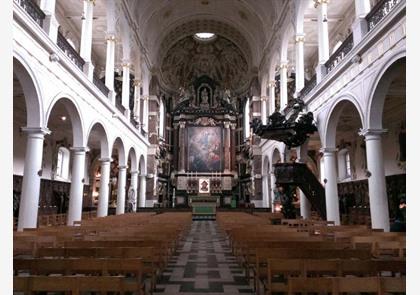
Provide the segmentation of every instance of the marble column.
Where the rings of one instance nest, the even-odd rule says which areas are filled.
[[[286,61],[281,61],[280,66],[280,111],[285,110],[283,109],[287,106],[288,100],[287,81],[288,79],[287,74],[288,62]]]
[[[117,168],[119,169],[118,176],[118,181],[117,198],[117,202],[116,215],[123,214],[125,213],[125,209],[126,189],[126,176],[127,166],[122,165]]]
[[[22,184],[22,189],[19,208],[18,231],[21,231],[25,228],[37,228],[37,219],[39,202],[40,186],[40,180],[42,173],[42,162],[43,152],[44,136],[51,132],[46,128],[42,128],[26,127],[21,129],[27,136],[26,151],[25,155],[24,170]]]
[[[324,162],[324,167],[325,179],[323,180],[325,184],[326,207],[327,219],[329,221],[334,221],[335,225],[340,225],[339,203],[338,198],[337,182],[336,159],[336,155],[337,149],[333,148],[324,148],[320,150],[323,154]]]
[[[90,81],[94,80],[93,79],[93,65],[91,60],[92,44],[92,38],[93,16],[93,12],[94,0],[83,0],[83,9],[82,26],[81,35],[80,52],[80,56],[84,59],[85,63],[84,67],[84,71]]]
[[[324,64],[329,58],[329,42],[328,21],[328,17],[327,12],[328,4],[329,0],[314,0],[315,4],[315,8],[317,9],[317,14],[318,36],[318,54],[319,64]]]
[[[183,121],[180,121],[179,124],[179,141],[178,139],[179,145],[179,155],[178,170],[181,172],[179,173],[184,173],[185,171],[185,124],[187,124]]]
[[[362,131],[359,133],[365,137],[367,161],[369,192],[369,196],[371,219],[373,229],[383,229],[388,232],[390,229],[388,198],[386,190],[386,184],[383,153],[382,148],[382,135],[387,132],[387,130],[377,129],[367,129]]]
[[[370,4],[370,0],[355,0],[355,20],[353,24],[352,23],[353,41],[355,47],[363,38],[367,33],[368,31],[368,25],[365,16],[370,12],[371,8]]]
[[[123,75],[122,96],[122,106],[124,107],[125,111],[125,117],[130,118],[129,100],[130,98],[130,62],[126,60],[122,62]]]
[[[149,97],[147,95],[143,95],[144,102],[143,107],[143,129],[146,131],[144,132],[148,132],[148,125],[149,107]]]
[[[98,160],[101,162],[101,168],[100,189],[97,210],[97,217],[103,217],[108,215],[109,190],[110,182],[110,165],[113,159],[109,158],[102,158]]]
[[[134,189],[135,202],[133,210],[135,213],[138,205],[137,201],[138,199],[138,185],[139,171],[135,170],[137,171],[131,171],[131,180],[130,187]]]
[[[270,115],[276,111],[275,106],[275,88],[276,82],[277,81],[273,80],[269,82],[269,115]]]
[[[114,34],[112,33],[108,33],[108,35],[106,39],[107,43],[106,56],[106,62],[105,83],[106,87],[110,90],[110,96],[111,102],[115,105],[114,79],[115,71],[115,52],[116,38]]]
[[[267,104],[266,106],[267,97],[263,96],[261,98],[261,116],[262,124],[267,124]]]
[[[310,219],[311,217],[311,204],[305,195],[302,190],[299,189],[300,201],[300,211],[302,218],[306,219]],[[308,142],[307,140],[305,143],[298,147],[297,148],[297,162],[306,164],[307,160]]]
[[[67,226],[73,226],[74,221],[81,221],[83,205],[83,191],[84,187],[85,165],[86,152],[90,149],[86,147],[74,147],[70,149],[73,153],[72,169],[71,182],[69,202],[69,206],[67,218]]]
[[[300,90],[305,87],[305,82],[304,75],[305,75],[304,68],[304,46],[305,36],[302,32],[302,34],[296,34],[295,38],[296,54],[296,83],[295,88],[296,86],[296,92],[302,91]]]
[[[45,18],[43,21],[43,28],[53,42],[56,43],[57,41],[58,30],[59,24],[56,18],[55,13],[56,0],[40,0],[39,5],[39,6],[44,13],[45,14]]]
[[[139,202],[139,207],[143,208],[146,207],[146,175],[142,174],[141,176],[140,174],[140,185]]]
[[[134,105],[133,110],[134,120],[139,123],[141,122],[141,105],[143,102],[140,95],[141,82],[139,79],[135,79],[133,85],[134,83]]]
[[[224,172],[226,173],[230,172],[231,168],[230,153],[230,122],[224,122],[225,135],[224,138]]]
[[[235,133],[236,128],[236,124],[235,123],[231,123],[230,126],[231,129],[230,133],[231,137],[230,141],[231,151],[231,169],[234,170],[235,170],[236,164],[236,152],[235,148],[236,146],[235,141],[235,137],[236,131]]]

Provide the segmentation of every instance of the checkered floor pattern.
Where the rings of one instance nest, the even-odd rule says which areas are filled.
[[[203,294],[212,295],[253,293],[251,286],[246,282],[244,269],[239,266],[227,246],[226,236],[220,232],[215,221],[193,221],[191,229],[184,242],[180,243],[177,253],[172,258],[167,268],[158,282],[155,293],[168,295],[179,294],[188,295]]]

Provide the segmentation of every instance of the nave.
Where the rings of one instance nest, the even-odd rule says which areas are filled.
[[[324,221],[314,220],[284,219],[278,214],[266,213],[218,212],[216,221],[193,221],[190,213],[137,213],[86,220],[76,227],[58,226],[42,227],[14,233],[14,294],[34,294],[32,292],[68,292],[64,294],[100,294],[104,292],[115,294],[240,294],[244,293],[259,294],[293,294],[305,292],[340,294],[351,292],[358,294],[398,294],[405,293],[406,270],[405,233],[389,233],[359,225],[333,226]]]

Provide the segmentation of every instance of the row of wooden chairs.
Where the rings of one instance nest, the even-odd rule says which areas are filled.
[[[348,276],[371,282],[370,286],[375,286],[378,295],[387,290],[386,286],[400,290],[405,290],[405,234],[397,233],[385,233],[381,230],[372,230],[365,225],[349,226],[335,226],[328,222],[317,220],[296,220],[280,219],[277,225],[272,225],[268,215],[224,212],[224,214],[218,214],[217,221],[222,230],[226,233],[229,246],[240,264],[244,267],[246,276],[249,281],[253,281],[255,290],[259,293],[272,294],[278,292],[321,292],[349,292],[342,285],[346,285]],[[310,279],[309,274],[318,278],[333,277],[326,281],[329,287],[303,291],[295,290],[295,282],[290,286],[290,279],[301,279],[300,283],[305,279]],[[354,292],[365,292],[361,290]]]
[[[190,213],[166,213],[162,214],[148,213],[134,213],[128,214],[83,220],[73,227],[63,226],[53,226],[26,230],[14,233],[14,290],[28,293],[34,291],[60,291],[75,294],[86,291],[97,292],[130,292],[138,294],[152,293],[155,288],[158,277],[161,275],[177,245],[189,228],[192,220]],[[104,278],[110,278],[113,284],[103,284]]]

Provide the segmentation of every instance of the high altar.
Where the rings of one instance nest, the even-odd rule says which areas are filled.
[[[235,131],[237,119],[237,111],[231,100],[230,90],[221,88],[211,79],[203,75],[186,89],[182,88],[173,113],[174,130],[175,134],[174,153],[175,172],[172,176],[172,185],[176,188],[177,204],[192,205],[199,201],[208,204],[212,202],[215,207],[221,204],[229,204],[232,196],[232,188],[237,184],[238,176],[235,170]],[[200,190],[200,183],[203,179],[207,180],[208,190],[204,192]]]

